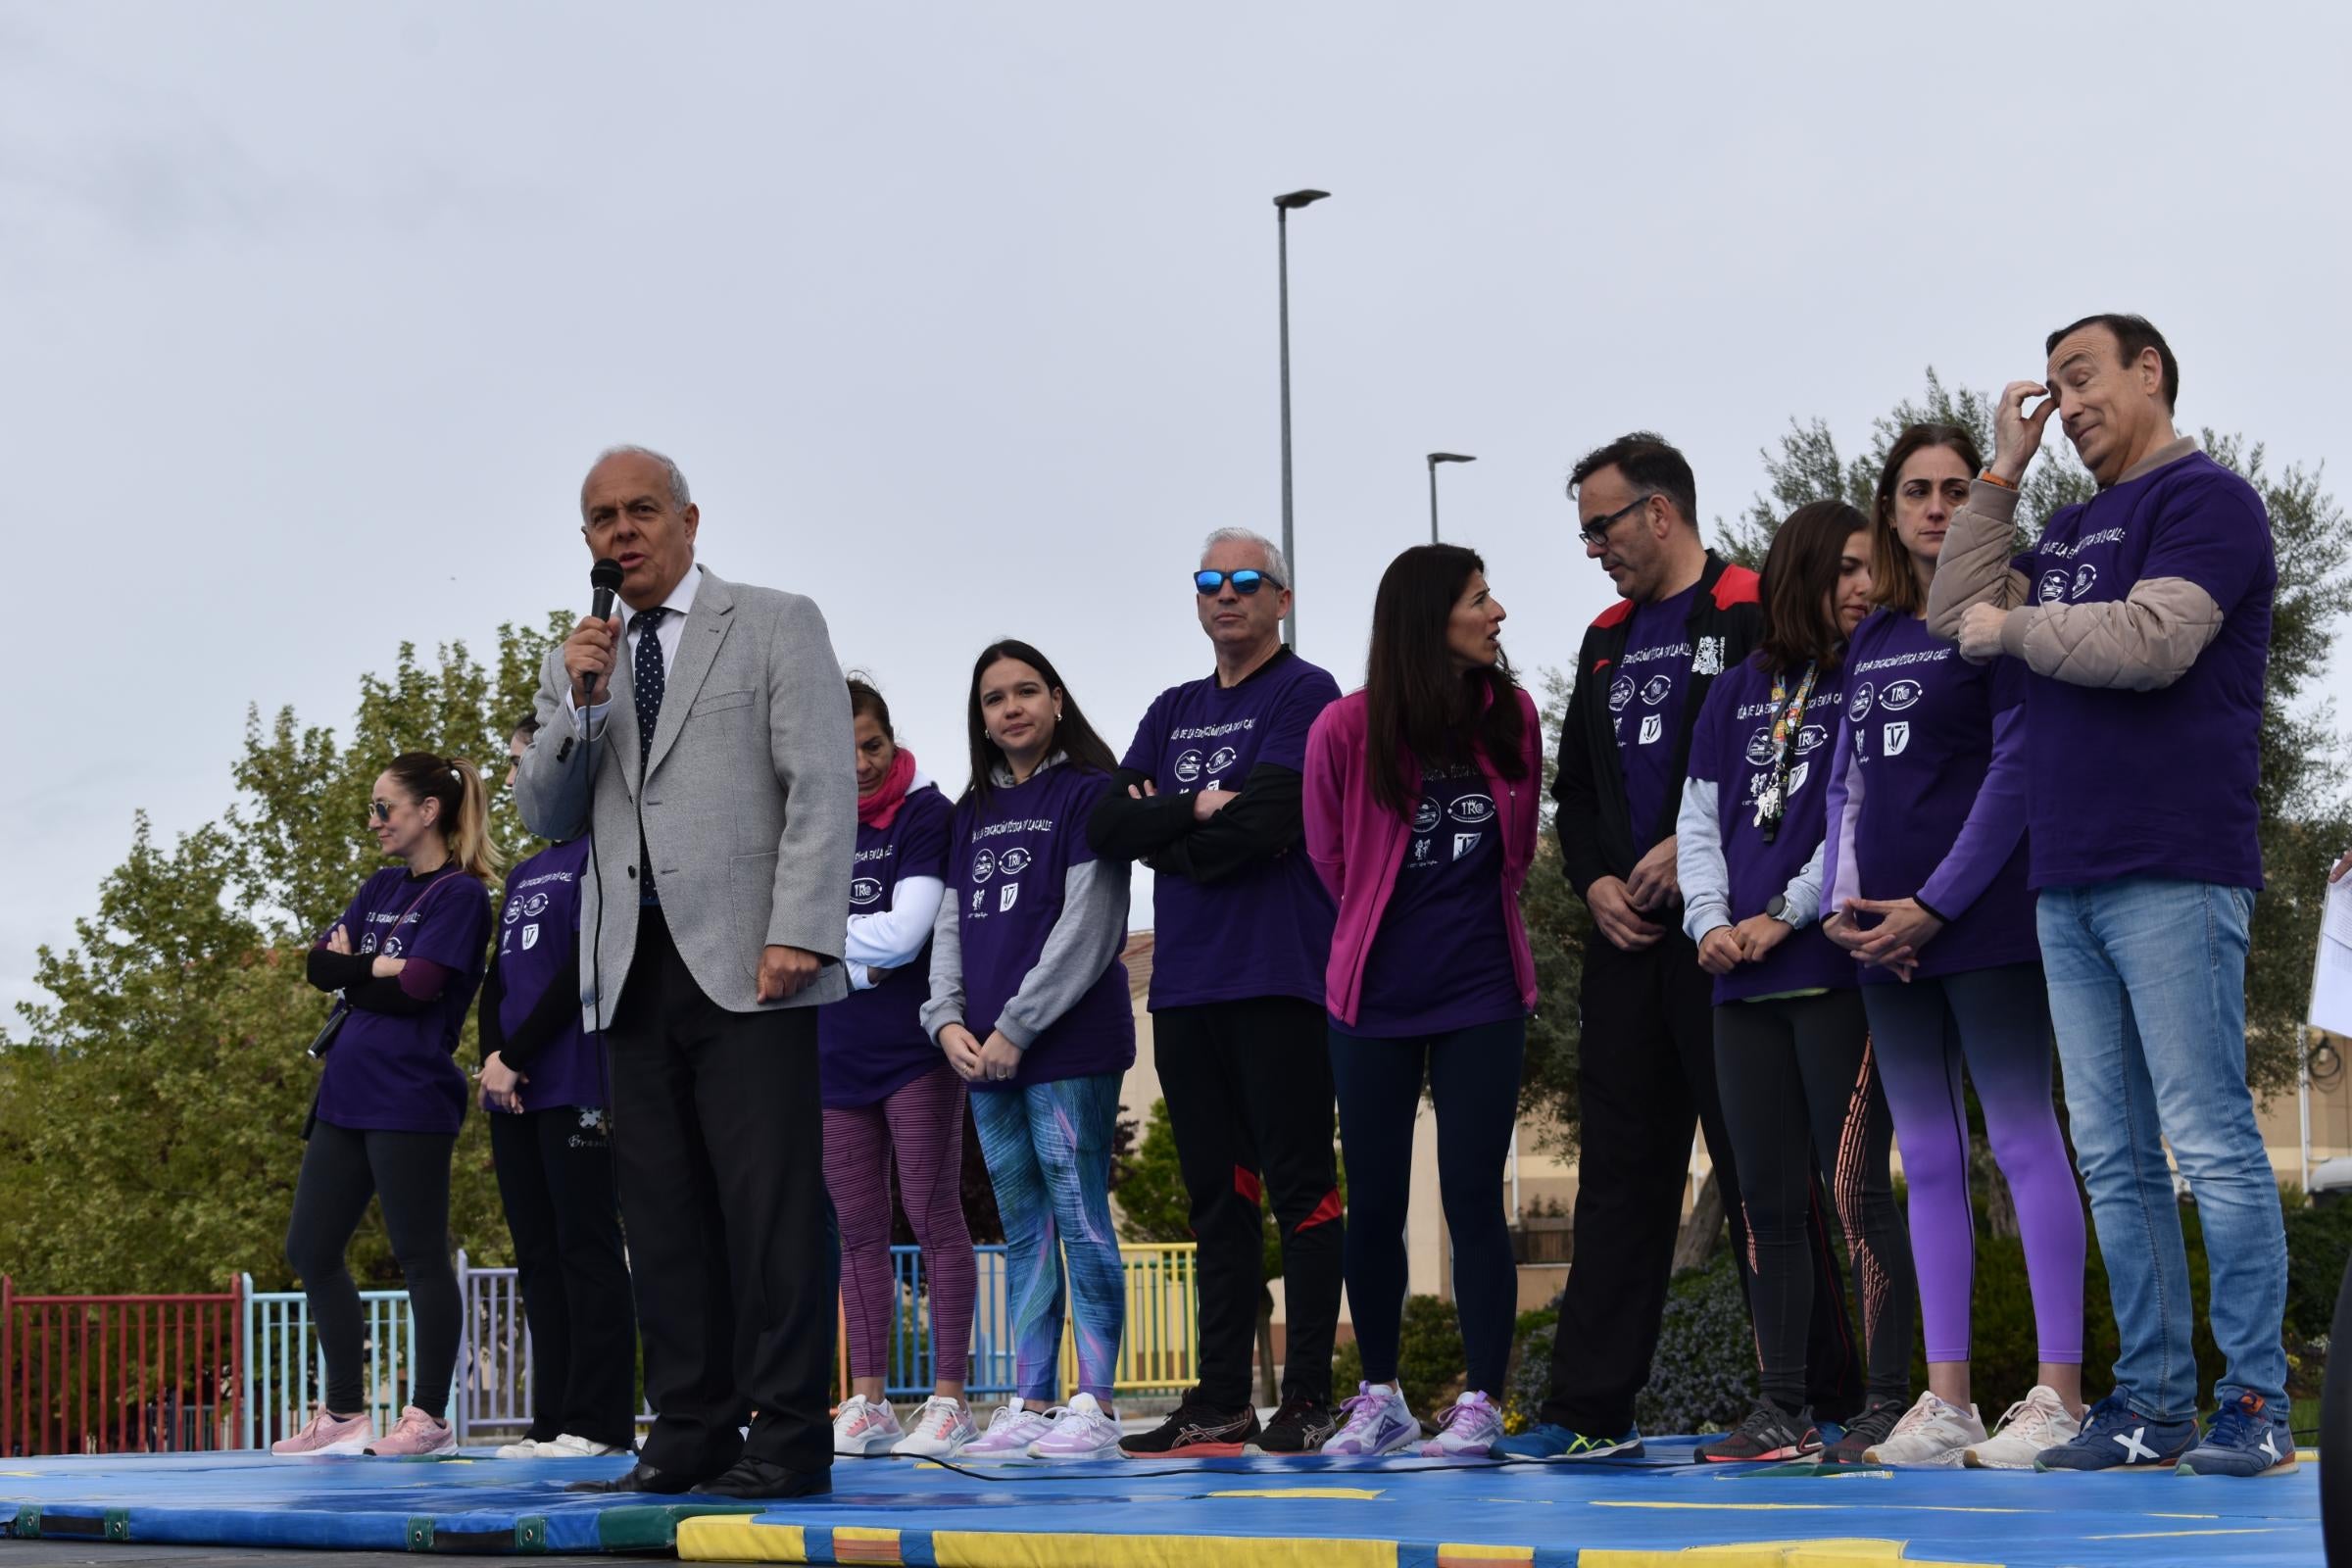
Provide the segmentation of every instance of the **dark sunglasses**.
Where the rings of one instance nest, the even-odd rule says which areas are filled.
[[[1217,594],[1229,579],[1236,594],[1246,596],[1255,595],[1263,584],[1279,589],[1287,585],[1258,569],[1246,568],[1231,572],[1202,569],[1193,574],[1197,592],[1204,596]]]
[[[388,823],[394,808],[391,804],[381,801],[370,802],[369,811],[378,823]]]
[[[1619,510],[1579,527],[1580,538],[1589,546],[1605,545],[1609,531],[1615,524],[1645,504],[1652,496],[1644,494]]]

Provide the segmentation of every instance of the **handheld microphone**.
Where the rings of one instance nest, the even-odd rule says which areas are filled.
[[[593,591],[592,615],[600,621],[611,619],[615,595],[622,579],[622,569],[616,561],[610,558],[601,558],[594,563],[590,576]],[[582,677],[583,690],[592,700],[597,681],[596,673],[592,671]]]

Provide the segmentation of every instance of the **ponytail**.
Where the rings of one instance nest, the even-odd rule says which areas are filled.
[[[504,856],[489,835],[487,795],[480,774],[471,762],[462,759],[444,759],[429,753],[406,753],[395,759],[386,771],[417,800],[434,799],[441,807],[437,823],[453,859],[468,874],[487,884],[503,863]]]

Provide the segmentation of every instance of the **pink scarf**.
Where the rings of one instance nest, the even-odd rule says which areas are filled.
[[[903,805],[915,771],[915,758],[909,750],[900,748],[882,782],[871,795],[858,797],[858,815],[861,824],[881,829],[888,828]]]

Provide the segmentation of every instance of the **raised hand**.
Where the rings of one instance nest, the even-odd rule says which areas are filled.
[[[2016,487],[2038,450],[2046,423],[2057,403],[2049,388],[2039,381],[2011,381],[2002,391],[1995,411],[1994,453],[1987,474]],[[2030,416],[2024,411],[2024,403],[2038,396],[2045,400]]]

